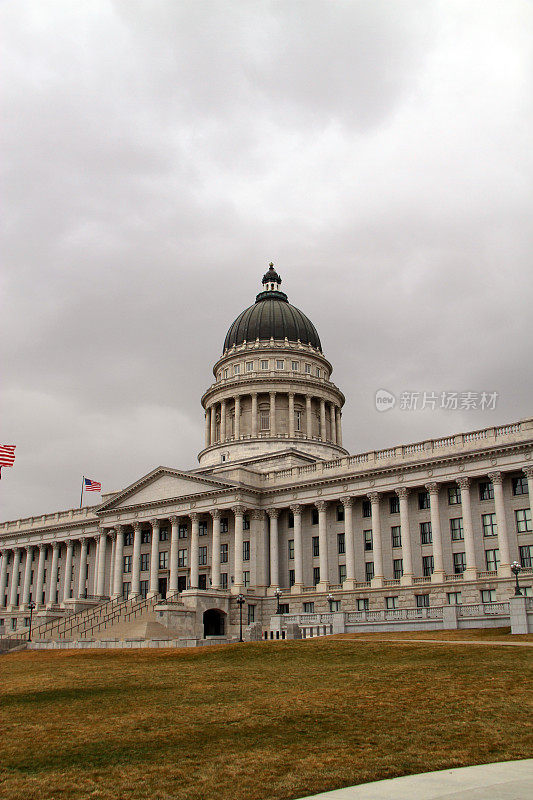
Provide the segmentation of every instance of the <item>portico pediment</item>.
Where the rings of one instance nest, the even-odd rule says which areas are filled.
[[[148,504],[219,490],[234,489],[236,484],[206,476],[194,475],[168,468],[159,467],[122,491],[101,506],[99,511],[108,511]]]

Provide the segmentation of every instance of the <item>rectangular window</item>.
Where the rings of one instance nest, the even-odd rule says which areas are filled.
[[[311,364],[307,363],[305,363],[305,373],[307,374],[311,374],[311,370],[312,370]]]
[[[495,549],[491,549],[485,550],[485,555],[486,567],[487,571],[497,571],[500,562],[499,549],[497,548]]]
[[[321,376],[321,370],[318,368],[316,368],[316,377],[320,378]]]
[[[393,559],[393,575],[394,579],[400,579],[403,574],[403,559]]]
[[[225,518],[225,517],[220,519],[220,529],[221,533],[227,533],[229,528],[229,525],[228,518]]]
[[[228,550],[229,546],[228,543],[224,543],[222,544],[221,545],[221,554],[220,559],[221,563],[228,563]]]
[[[269,410],[260,410],[259,416],[260,424],[260,431],[268,431],[270,428],[270,415]]]
[[[369,609],[369,599],[367,598],[361,598],[357,599],[357,610],[360,611],[368,611]]]
[[[269,368],[269,361],[267,360],[261,360],[261,369],[264,370],[268,370]]]
[[[491,481],[484,481],[479,483],[479,496],[481,501],[490,500],[494,498],[494,492],[493,485]]]
[[[151,539],[151,535],[149,531],[147,530],[142,530],[141,533],[141,543],[144,544],[149,544]]]
[[[339,600],[332,600],[334,601],[330,601],[330,608],[331,612],[337,612],[341,610],[341,601]]]
[[[425,608],[429,607],[429,595],[427,594],[424,594],[420,595],[415,595],[416,607],[419,608]]]
[[[314,536],[313,538],[312,536],[312,551],[313,557],[318,557],[319,555],[319,538],[318,536]]]
[[[339,564],[339,583],[342,584],[346,579],[346,566],[345,564],[341,564],[340,566]]]
[[[374,577],[374,562],[365,562],[365,580],[366,582],[370,582]]]
[[[448,488],[448,501],[449,505],[461,504],[461,499],[459,487],[453,486]]]
[[[294,558],[294,539],[290,539],[289,541],[288,539],[288,556],[289,560],[295,559]]]
[[[311,524],[316,526],[319,522],[319,516],[318,509],[312,507],[311,512]]]
[[[247,531],[250,530],[250,519],[249,515],[245,514],[243,517],[243,531]]]
[[[302,412],[300,411],[295,411],[295,431],[300,432],[302,431]]]
[[[490,513],[488,514],[483,514],[482,518],[483,536],[486,537],[497,536],[497,530],[496,513]]]
[[[304,602],[303,605],[303,613],[314,613],[314,602]]]
[[[226,573],[221,573],[221,587],[223,590],[227,590],[228,586],[228,574]]]
[[[425,509],[430,509],[430,497],[429,492],[425,491],[426,492],[418,492],[418,506],[420,510]]]
[[[133,544],[133,533],[131,532],[126,532],[124,535],[124,546],[132,546]],[[89,553],[89,549],[87,552]]]
[[[188,566],[188,553],[187,549],[182,549],[178,550],[178,567],[183,568],[184,568]]]
[[[531,511],[528,507],[524,509],[519,509],[515,511],[516,525],[518,533],[530,532],[532,530],[531,519]]]
[[[420,524],[420,536],[421,544],[426,545],[432,543],[432,535],[431,522],[424,522]]]
[[[281,603],[280,602],[280,607],[279,605],[281,615],[282,614],[289,614],[289,604]]]
[[[159,569],[163,570],[168,569],[168,551],[161,551],[163,552],[159,552]]]
[[[243,541],[243,561],[249,561],[250,559],[250,542],[250,540]]]
[[[390,596],[385,598],[386,609],[388,610],[392,610],[397,609],[398,605],[398,597],[396,596]]]
[[[252,361],[247,361],[246,364],[246,371],[248,372],[252,372],[254,368],[254,362]]]
[[[159,541],[167,541],[169,538],[169,533],[168,528],[161,528],[159,534]]]
[[[373,551],[373,541],[372,530],[363,530],[364,544],[364,551]]]
[[[131,573],[132,560],[132,556],[130,555],[129,555],[124,556],[123,572],[126,573]]]
[[[362,505],[362,517],[367,518],[371,517],[371,504],[370,500],[363,500]]]
[[[248,605],[248,625],[249,625],[255,622],[255,605]]]
[[[178,537],[179,539],[183,539],[188,537],[188,525],[186,524],[179,524],[178,529]]]
[[[280,359],[279,359],[277,360],[276,361],[276,369],[279,370],[284,370],[285,366],[285,364],[284,360]]]
[[[466,568],[466,558],[464,552],[460,552],[458,553],[454,553],[453,556],[454,573],[459,574],[464,572]]]
[[[141,556],[141,565],[140,567],[141,571],[145,571],[149,570],[149,554],[147,553],[142,553]]]
[[[433,555],[428,556],[422,556],[422,563],[423,577],[427,577],[431,576],[434,570],[434,559]]]
[[[289,587],[291,587],[294,585],[295,581],[295,571],[294,569],[290,569],[289,572]]]
[[[458,541],[464,539],[463,525],[463,521],[462,517],[458,518],[450,519],[450,525],[451,537],[452,541]]]
[[[124,582],[122,586],[122,594],[125,599],[127,599],[128,598],[131,591],[131,582]]]
[[[458,605],[462,603],[462,596],[461,592],[447,592],[447,601],[448,605]]]
[[[316,586],[320,581],[320,568],[318,567],[314,567],[313,570],[313,585]]]
[[[206,536],[208,533],[208,526],[207,521],[200,521],[199,524],[199,536]]]
[[[401,526],[391,526],[391,532],[392,548],[396,548],[401,546]]]
[[[202,546],[200,547],[199,548],[199,565],[202,566],[206,566],[207,564],[207,546]]]
[[[346,534],[342,533],[337,535],[337,544],[338,554],[345,554],[345,535]]]
[[[336,517],[337,521],[344,521],[345,518],[344,507],[343,505],[338,505],[336,509]]]
[[[227,368],[225,368],[223,373],[224,379],[227,379],[229,376],[229,369]]]
[[[514,496],[528,494],[528,483],[526,477],[522,476],[512,478],[512,491]]]
[[[288,516],[288,528],[290,529],[294,528],[294,515],[292,511],[289,511]]]
[[[250,583],[250,571],[243,571],[243,584],[245,588],[249,587]]]
[[[240,366],[241,365],[238,364],[234,365],[234,375],[236,375],[236,376],[240,374]]]
[[[531,568],[533,565],[533,545],[528,545],[524,546],[519,546],[519,553],[520,563],[523,568]]]
[[[139,585],[141,598],[145,599],[146,598],[149,590],[149,581],[147,580],[141,580]]]
[[[292,361],[291,364],[292,371],[299,371],[299,362],[297,361]]]
[[[389,499],[390,514],[395,514],[399,513],[400,510],[399,505],[399,497],[397,496],[391,496]]]
[[[486,589],[481,591],[481,599],[482,603],[492,603],[496,601],[496,593],[495,589]]]

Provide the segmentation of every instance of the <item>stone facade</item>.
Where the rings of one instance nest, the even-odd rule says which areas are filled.
[[[345,398],[331,381],[332,368],[318,347],[306,342],[269,339],[235,343],[214,366],[215,382],[202,397],[206,423],[204,447],[199,455],[200,469],[186,472],[161,466],[119,492],[103,496],[101,505],[1,523],[0,528],[0,634],[11,635],[26,628],[30,603],[35,603],[38,622],[112,598],[159,597],[158,620],[176,636],[200,639],[207,635],[201,621],[212,611],[224,616],[224,633],[236,634],[240,624],[236,595],[244,594],[244,625],[254,631],[278,626],[276,589],[281,589],[282,613],[290,615],[389,612],[507,601],[514,591],[510,565],[515,560],[523,564],[521,582],[526,595],[532,592],[533,537],[530,500],[533,495],[533,419],[350,456],[342,445],[341,411]],[[268,278],[278,298],[279,282]],[[178,600],[184,607],[172,610]]]

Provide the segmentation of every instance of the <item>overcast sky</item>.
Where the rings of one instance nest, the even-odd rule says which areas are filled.
[[[205,429],[199,397],[212,381],[212,369],[231,321],[253,301],[269,260],[276,264],[291,302],[305,312],[317,327],[336,382],[347,396],[343,416],[344,444],[353,453],[533,417],[532,327],[533,175],[533,5],[519,0],[322,1],[48,0],[0,3],[2,35],[3,299],[1,442],[18,445],[15,468],[2,470],[0,518],[9,519],[78,506],[81,475],[101,481],[105,491],[119,490],[160,464],[186,469],[195,468]],[[494,410],[431,409],[376,411],[375,391],[406,392],[498,392]]]

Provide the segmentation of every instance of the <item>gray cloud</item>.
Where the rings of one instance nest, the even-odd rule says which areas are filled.
[[[207,2],[95,1],[89,4],[37,0],[0,5],[3,31],[2,128],[4,219],[2,439],[18,445],[17,465],[0,482],[3,519],[76,505],[81,474],[101,480],[107,490],[123,486],[159,463],[192,468],[204,437],[200,401],[231,320],[254,299],[263,268],[271,258],[279,266],[289,298],[315,321],[347,402],[343,419],[346,445],[354,452],[508,421],[531,415],[532,177],[531,139],[533,54],[531,5],[521,2]],[[381,387],[394,391],[493,390],[501,394],[495,411],[374,411],[374,392]]]

